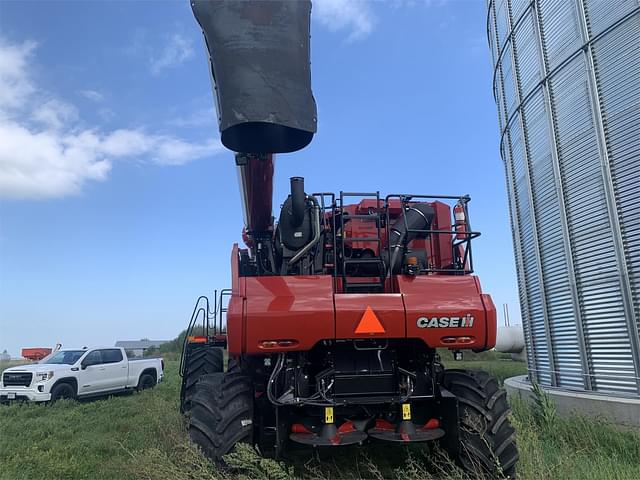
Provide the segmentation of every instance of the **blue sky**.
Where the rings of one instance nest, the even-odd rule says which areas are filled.
[[[230,246],[241,238],[242,216],[232,154],[220,147],[203,41],[187,1],[24,2],[0,0],[0,347],[15,355],[25,346],[112,344],[119,339],[172,339],[186,324],[196,296],[228,285]],[[304,175],[308,191],[365,191],[470,194],[473,226],[484,233],[475,243],[476,271],[501,312],[501,305],[508,302],[513,322],[519,318],[515,272],[495,105],[492,96],[490,55],[486,42],[484,1],[453,0],[368,2],[364,1],[317,0],[312,15],[312,84],[318,108],[318,132],[308,149],[276,158],[275,207],[286,198],[289,176]]]

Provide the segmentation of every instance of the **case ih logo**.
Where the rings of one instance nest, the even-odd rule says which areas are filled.
[[[463,327],[472,327],[474,322],[474,317],[470,314],[466,314],[465,316],[459,317],[419,317],[417,320],[417,324],[418,328],[440,328]]]

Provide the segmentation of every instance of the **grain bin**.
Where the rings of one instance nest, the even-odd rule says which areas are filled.
[[[530,379],[545,386],[637,397],[640,393],[640,0],[490,0],[487,11],[487,27],[494,68],[493,84],[501,135],[501,154],[504,161]]]

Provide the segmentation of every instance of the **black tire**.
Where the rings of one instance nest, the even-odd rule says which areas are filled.
[[[142,374],[140,378],[138,383],[137,390],[140,391],[147,389],[152,388],[156,385],[156,381],[154,377],[150,374]]]
[[[459,436],[460,446],[456,460],[459,466],[475,477],[515,479],[516,471],[515,467],[519,457],[515,439],[515,430],[511,425],[508,418],[510,411],[505,391],[499,387],[497,380],[486,372],[470,370],[453,369],[444,371],[444,387],[456,395],[459,404],[460,424]]]
[[[205,455],[214,461],[221,462],[222,456],[230,452],[237,442],[251,442],[253,434],[253,387],[250,379],[240,373],[232,372],[211,374],[203,376],[198,383],[192,401],[192,410],[189,426],[189,434],[192,441],[199,446]]]
[[[240,365],[239,365],[238,361],[234,358],[229,358],[228,360],[227,369],[227,373],[240,373],[241,371]]]
[[[195,391],[198,380],[204,375],[223,372],[223,366],[224,362],[222,349],[216,347],[204,346],[196,344],[188,345],[187,364],[185,368],[183,384],[182,401],[181,409],[183,413],[191,410],[191,401]]]
[[[68,383],[64,382],[63,383],[59,383],[54,386],[51,391],[51,397],[50,401],[54,402],[61,399],[76,399],[76,392],[74,386]]]

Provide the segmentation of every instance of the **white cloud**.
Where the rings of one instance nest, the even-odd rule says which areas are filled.
[[[79,117],[77,108],[69,103],[56,99],[52,99],[36,107],[33,111],[33,119],[44,126],[54,130],[58,130],[69,124],[77,121]]]
[[[78,135],[59,136],[56,132],[45,131],[35,132],[13,122],[0,123],[0,193],[3,197],[24,198],[33,198],[56,197],[78,193],[87,181],[100,181],[105,180],[112,166],[111,162],[96,155],[95,146],[98,142],[92,132],[84,132]]]
[[[212,153],[221,153],[226,150],[218,140],[212,140],[199,144],[190,143],[174,137],[155,137],[154,162],[165,165],[181,165],[193,159],[197,159],[212,155]]]
[[[27,97],[33,93],[34,88],[30,78],[26,74],[27,61],[29,56],[36,46],[36,42],[25,42],[19,45],[12,45],[0,38],[0,114],[2,114],[4,109],[14,108],[23,104]]]
[[[87,182],[106,180],[116,160],[123,159],[140,159],[162,165],[180,165],[190,161],[220,153],[224,150],[219,141],[213,140],[200,143],[193,143],[168,135],[150,133],[142,129],[120,129],[110,132],[104,132],[98,127],[88,127],[81,122],[76,106],[56,98],[44,98],[47,93],[42,93],[31,80],[29,69],[35,44],[30,42],[14,45],[0,39],[0,196],[14,198],[50,198],[79,193]]]
[[[167,68],[174,67],[194,56],[194,51],[191,39],[187,38],[180,34],[175,33],[169,37],[169,40],[158,57],[152,58],[150,65],[152,75],[157,75]]]
[[[139,156],[143,155],[153,162],[164,165],[180,165],[190,161],[223,152],[222,144],[217,140],[212,140],[199,144],[190,143],[175,137],[163,135],[151,135],[141,131],[120,129],[101,139],[99,150],[107,155],[119,157],[130,156]]]
[[[79,94],[87,99],[91,100],[95,102],[102,102],[104,99],[104,95],[100,92],[96,90],[88,89],[84,90],[80,90]]]
[[[369,0],[314,0],[313,5],[312,16],[325,26],[334,31],[343,30],[350,30],[348,40],[356,40],[365,37],[372,32],[375,22],[375,17],[371,9]]]

